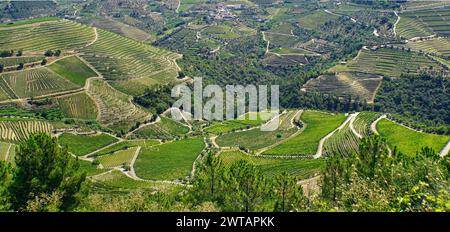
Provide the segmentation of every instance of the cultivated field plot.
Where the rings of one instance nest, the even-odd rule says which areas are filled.
[[[236,32],[233,27],[226,25],[215,25],[207,27],[201,31],[203,35],[216,39],[228,40],[232,39],[236,39],[240,37],[240,34],[236,33]]]
[[[313,155],[316,153],[320,140],[325,136],[331,132],[344,122],[345,118],[344,114],[331,114],[322,112],[312,111],[307,111],[301,114],[301,120],[307,125],[303,132],[291,139],[263,153],[269,155]]]
[[[94,120],[97,118],[98,112],[94,101],[85,92],[81,92],[76,94],[64,96],[62,97],[56,98],[59,106],[64,113],[66,117],[73,118],[85,119],[90,120]]]
[[[294,159],[272,158],[268,158],[256,157],[242,153],[241,151],[225,151],[220,153],[219,157],[221,158],[223,162],[226,166],[230,166],[234,162],[241,160],[246,160],[250,161],[258,167],[268,177],[273,177],[284,172],[286,172],[300,179],[304,179],[318,175],[326,162],[322,159]]]
[[[172,139],[178,137],[180,137],[189,132],[189,128],[183,124],[180,123],[165,117],[161,116],[159,122],[146,126],[134,132],[135,135],[140,138],[155,139]]]
[[[329,71],[352,71],[376,74],[392,77],[399,77],[403,73],[418,73],[421,71],[430,71],[431,68],[433,71],[442,70],[438,63],[433,61],[424,55],[414,52],[403,51],[399,49],[381,48],[375,51],[363,49],[360,52],[356,60],[351,60],[345,65],[339,65],[334,67]]]
[[[1,88],[4,90],[9,90],[11,98],[22,98],[35,97],[50,94],[52,94],[64,91],[73,90],[80,87],[69,81],[63,77],[56,73],[45,67],[41,67],[39,68],[31,69],[20,71],[1,74],[0,77],[5,83],[3,83],[7,85]]]
[[[441,56],[450,57],[450,38],[444,37],[439,37],[437,38],[430,39],[415,41],[410,41],[404,46],[406,47],[416,51],[421,51],[429,53],[433,53],[439,56]]]
[[[430,134],[418,132],[405,127],[401,125],[395,123],[386,119],[381,119],[377,124],[377,130],[382,137],[386,138],[387,143],[392,147],[397,147],[398,151],[408,155],[415,155],[417,151],[424,147],[429,147],[433,148],[435,152],[439,153],[446,144],[450,138],[450,136]]]
[[[364,99],[368,102],[373,102],[377,89],[381,83],[383,78],[381,76],[370,74],[354,72],[341,72],[334,75],[322,75],[317,78],[309,80],[303,87],[305,91],[314,91],[324,93],[329,93],[340,96],[344,96],[348,95],[357,96]]]
[[[94,156],[111,155],[117,152],[140,146],[140,147],[145,148],[160,144],[161,143],[157,140],[152,140],[148,139],[150,140],[125,140],[108,147],[94,154]]]
[[[312,52],[313,54],[317,54],[317,53],[321,54],[329,52],[333,49],[336,45],[325,40],[321,39],[312,39],[304,43],[300,43],[296,45],[296,48],[301,49],[305,49]]]
[[[139,42],[130,39],[113,33],[98,29],[98,39],[96,42],[82,50],[83,54],[82,57],[84,58],[96,68],[99,72],[103,74],[106,79],[113,80],[127,80],[141,78],[150,78],[165,69],[174,69],[175,65],[174,59],[178,58],[178,54],[177,54]],[[173,81],[171,79],[167,79],[166,82]]]
[[[108,168],[118,167],[123,166],[130,165],[133,158],[138,150],[138,147],[134,147],[124,150],[117,151],[117,152],[110,155],[107,155],[99,157],[97,159],[103,167]]]
[[[411,11],[404,13],[399,16],[409,18],[421,23],[434,33],[438,35],[445,36],[450,36],[450,6],[446,6],[444,7],[434,8]]]
[[[356,132],[360,135],[364,137],[369,135],[373,132],[370,131],[370,127],[371,123],[375,121],[380,115],[380,113],[372,112],[360,112],[357,116],[353,123],[353,126]]]
[[[111,136],[107,134],[91,135],[78,135],[67,133],[60,135],[59,139],[60,145],[67,146],[69,151],[78,156],[85,155],[95,151],[108,145],[118,141],[116,138]]]
[[[294,66],[303,65],[309,63],[308,60],[307,56],[303,55],[293,54],[286,55],[282,55],[270,53],[268,53],[262,62],[264,65],[274,67],[279,67]]]
[[[214,134],[221,134],[244,129],[248,129],[252,127],[260,126],[260,125],[268,120],[273,117],[271,113],[263,112],[265,113],[247,113],[234,120],[227,120],[220,122],[213,122],[211,126],[204,128],[204,131]]]
[[[56,73],[64,77],[73,83],[81,87],[85,86],[86,79],[92,77],[97,77],[97,74],[77,57],[76,56],[72,56],[57,61],[47,67]]]
[[[290,34],[284,34],[276,32],[271,32],[269,31],[264,33],[266,40],[269,40],[271,45],[277,47],[290,48],[294,48],[296,44],[300,42],[299,38],[297,36]]]
[[[356,136],[350,128],[350,122],[347,122],[345,126],[337,131],[330,137],[326,140],[323,147],[325,156],[331,156],[336,154],[341,155],[350,156],[358,151],[360,139]]]
[[[42,56],[22,56],[20,57],[14,57],[0,58],[0,65],[3,65],[4,67],[13,66],[17,66],[21,63],[25,64],[30,63],[39,62],[43,60],[45,58]]]
[[[409,39],[417,37],[424,37],[429,36],[434,34],[432,30],[429,28],[423,23],[421,21],[406,17],[402,16],[400,20],[396,26],[395,31],[397,35],[407,39]]]
[[[332,20],[336,20],[339,16],[327,13],[323,11],[318,11],[300,18],[298,22],[299,22],[300,26],[301,26],[308,29],[316,29],[318,28],[327,22]]]
[[[10,119],[2,119],[0,122],[0,140],[5,141],[14,142],[18,142],[28,138],[30,134],[37,133],[41,132],[50,134],[53,130],[53,126],[49,123],[44,121],[34,120]]]
[[[107,193],[115,192],[113,193],[119,193],[122,191],[129,192],[127,191],[138,189],[142,190],[144,189],[157,190],[161,190],[166,184],[142,181],[131,179],[121,172],[117,170],[113,170],[113,171],[104,175],[96,176],[92,178],[94,182],[93,185],[95,191],[104,191]]]
[[[127,130],[133,126],[137,122],[143,122],[148,119],[150,115],[132,103],[129,96],[118,91],[110,86],[106,81],[102,80],[92,80],[88,90],[89,93],[98,106],[99,114],[98,121],[103,124],[110,127],[117,129],[122,129]]]
[[[217,144],[222,147],[243,147],[255,151],[269,146],[281,141],[285,140],[299,130],[292,122],[298,115],[298,111],[290,111],[280,116],[279,121],[280,124],[277,130],[273,131],[261,131],[260,127],[249,130],[239,132],[224,134],[220,136],[216,139]]]
[[[151,35],[144,31],[140,29],[109,18],[98,18],[100,19],[95,19],[92,26],[104,29],[129,38],[135,40],[140,41],[144,41],[150,38],[152,36]]]
[[[64,20],[54,21],[44,22],[37,24],[30,24],[17,27],[0,28],[0,50],[10,50],[37,51],[42,52],[46,50],[72,50],[81,48],[91,42],[95,39],[95,34],[93,28],[75,22]]]
[[[136,161],[135,166],[134,164],[136,175],[143,179],[158,180],[180,180],[190,175],[195,161],[205,146],[203,138],[191,138],[172,142],[148,148],[143,148]]]

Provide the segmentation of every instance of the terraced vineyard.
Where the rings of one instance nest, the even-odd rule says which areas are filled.
[[[381,83],[382,77],[377,75],[354,72],[341,72],[334,75],[322,75],[317,78],[309,80],[303,87],[305,91],[319,92],[324,93],[331,93],[340,96],[344,96],[348,95],[357,96],[365,100],[370,103],[374,100],[377,89]]]
[[[4,67],[13,66],[17,66],[21,63],[25,64],[30,63],[39,62],[43,60],[45,58],[42,56],[23,56],[21,57],[14,57],[0,58],[0,65],[3,65]]]
[[[180,137],[189,132],[189,128],[183,124],[180,123],[165,117],[161,116],[159,122],[146,126],[134,132],[134,136],[135,135],[140,138],[155,139],[170,139]]]
[[[0,75],[0,76],[4,81],[2,88],[4,91],[9,90],[10,97],[15,98],[19,97],[20,98],[36,97],[38,96],[56,93],[63,91],[73,90],[80,87],[67,80],[63,77],[45,67],[31,69],[18,72],[5,73]]]
[[[135,163],[135,171],[138,176],[144,179],[157,180],[172,180],[183,179],[190,175],[194,162],[204,148],[205,146],[203,138],[189,138],[160,145],[148,148],[143,148]]]
[[[103,80],[92,80],[88,92],[92,97],[98,106],[99,113],[98,120],[101,123],[105,125],[116,129],[120,129],[127,130],[133,126],[137,122],[143,122],[148,119],[149,119],[150,115],[132,103],[129,96],[120,92],[109,86],[107,82]]]
[[[423,133],[412,130],[400,125],[386,119],[381,119],[377,124],[377,130],[382,137],[386,138],[387,143],[392,147],[397,147],[398,151],[408,155],[415,155],[416,151],[420,150],[423,147],[429,147],[434,149],[438,154],[449,140],[450,136],[446,135],[439,135]]]
[[[417,51],[421,51],[429,53],[433,53],[439,56],[441,56],[450,57],[450,39],[445,37],[438,37],[440,38],[426,39],[428,40],[411,41],[406,44],[405,43],[405,47],[411,48],[413,50]]]
[[[220,153],[219,157],[221,158],[223,162],[226,166],[230,166],[234,162],[241,160],[248,160],[255,164],[268,177],[273,177],[283,172],[287,172],[291,175],[301,179],[305,179],[319,174],[326,162],[322,159],[292,159],[270,158],[263,158],[250,156],[245,154],[240,151],[225,151]]]
[[[353,132],[350,128],[350,122],[347,122],[345,126],[339,130],[338,130],[329,138],[325,141],[324,146],[324,156],[341,155],[349,156],[358,151],[359,143],[359,139]]]
[[[420,21],[412,18],[405,17],[401,14],[401,18],[396,27],[396,34],[407,39],[409,39],[417,37],[424,37],[429,36],[434,34],[432,30],[426,26],[423,22]]]
[[[404,51],[396,49],[381,48],[375,51],[362,49],[356,60],[351,60],[345,65],[339,65],[331,69],[330,71],[353,71],[376,74],[392,77],[398,77],[403,73],[418,73],[423,70],[427,71],[431,69],[434,70],[443,70],[438,64],[427,57],[418,53]]]
[[[60,145],[67,146],[69,151],[78,156],[80,156],[88,154],[106,146],[115,142],[117,142],[117,139],[107,134],[91,135],[78,135],[66,133],[60,136],[59,139]]]
[[[59,106],[64,113],[66,117],[73,118],[78,118],[83,119],[94,120],[97,118],[98,112],[95,103],[91,98],[91,97],[84,92],[75,94],[56,98]]]
[[[342,114],[330,114],[321,112],[313,111],[305,111],[301,116],[301,120],[307,125],[303,132],[291,139],[263,153],[266,155],[312,155],[316,153],[320,140],[329,133],[338,127],[345,120],[345,116]]]
[[[422,23],[430,31],[438,35],[445,36],[450,36],[450,6],[446,6],[444,7],[434,8],[411,11],[404,13],[399,16],[409,18],[413,20],[417,23]],[[421,35],[415,34],[416,37]]]
[[[0,121],[0,140],[5,141],[14,142],[18,142],[22,140],[27,139],[29,135],[33,133],[37,133],[41,132],[50,134],[53,130],[53,126],[51,124],[44,121],[32,120],[20,120],[22,119],[6,120],[5,119]]]
[[[42,52],[48,50],[72,50],[81,48],[91,42],[95,39],[95,34],[93,28],[75,22],[65,20],[42,22],[38,24],[33,24],[23,25],[19,27],[14,27],[0,28],[0,50],[11,50],[37,51]]]
[[[158,74],[166,70],[178,70],[174,61],[179,55],[168,51],[150,46],[113,33],[98,29],[98,40],[94,43],[86,48],[82,49],[83,57],[97,69],[106,79],[118,81],[137,81],[141,79],[149,79],[156,83],[167,83],[175,80],[177,76],[169,76],[159,77]],[[143,84],[144,82],[141,81],[137,83]],[[173,72],[168,73],[173,75]]]
[[[296,111],[291,111],[281,115],[279,120],[280,124],[277,130],[271,131],[263,131],[259,128],[238,132],[233,133],[229,133],[221,135],[216,139],[217,144],[222,147],[244,147],[253,151],[255,151],[269,146],[281,141],[285,140],[298,131],[297,127],[291,124],[291,121],[298,115]]]
[[[103,167],[108,168],[118,167],[121,166],[130,165],[132,160],[138,149],[138,147],[134,147],[124,150],[117,151],[116,153],[99,157],[97,159]]]
[[[377,119],[380,115],[379,113],[373,112],[360,112],[357,116],[353,123],[353,126],[356,132],[360,135],[364,137],[369,135],[373,132],[370,131],[370,127],[371,123]]]

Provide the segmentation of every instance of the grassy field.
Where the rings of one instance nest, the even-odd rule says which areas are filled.
[[[6,160],[9,149],[11,145],[12,144],[1,142],[0,143],[0,161]]]
[[[322,75],[317,78],[309,80],[303,87],[307,91],[315,91],[323,93],[331,93],[342,97],[348,95],[357,96],[369,102],[373,102],[377,89],[381,83],[382,77],[377,75],[354,72],[341,72],[334,75]]]
[[[335,129],[345,120],[345,116],[342,114],[330,114],[322,112],[312,111],[305,111],[301,116],[301,120],[306,123],[306,127],[302,133],[284,143],[281,144],[263,153],[269,155],[312,155],[316,153],[320,139],[322,138]]]
[[[49,123],[45,121],[34,120],[20,119],[0,119],[0,140],[4,141],[17,142],[28,138],[30,134],[42,132],[45,133],[51,133],[54,127]]]
[[[90,120],[95,120],[97,117],[98,111],[96,107],[95,102],[84,92],[82,92],[77,94],[56,98],[59,106],[64,113],[66,117],[73,118],[85,119]]]
[[[149,113],[134,105],[131,101],[130,96],[122,93],[113,88],[104,80],[93,80],[88,91],[94,100],[98,105],[99,109],[99,122],[102,124],[114,129],[128,131],[138,121],[142,123],[150,117]]]
[[[147,189],[156,190],[164,188],[168,184],[163,184],[143,181],[139,181],[132,179],[128,177],[124,174],[117,170],[113,170],[113,171],[104,175],[100,176],[94,178],[93,186],[95,191],[105,191],[110,194],[113,193],[119,193],[122,191],[126,191],[138,189],[142,190],[143,189]]]
[[[291,175],[295,176],[300,179],[305,179],[316,175],[320,173],[321,168],[323,168],[325,163],[323,159],[286,159],[266,158],[262,158],[250,156],[245,154],[240,151],[227,151],[220,153],[219,158],[221,158],[225,165],[229,166],[234,162],[238,160],[248,160],[255,164],[263,173],[269,177],[272,177],[285,171]]]
[[[39,24],[39,26],[29,24],[28,26],[5,28],[0,29],[0,50],[18,50],[38,52],[43,52],[47,50],[71,50],[81,48],[94,40],[95,36],[93,28],[74,22],[65,20],[63,21],[51,21]]]
[[[440,66],[424,55],[414,52],[403,51],[400,49],[395,49],[381,48],[375,51],[362,49],[357,59],[349,61],[347,64],[333,67],[330,71],[354,71],[375,74],[392,77],[398,77],[403,73],[418,73],[429,70],[431,66],[433,70],[443,70]]]
[[[170,139],[180,137],[189,132],[189,128],[183,124],[162,116],[160,116],[161,120],[158,122],[151,125],[146,126],[138,130],[134,133],[137,137],[141,138],[154,139]]]
[[[101,156],[96,159],[106,168],[110,168],[127,165],[130,165],[132,160],[138,149],[138,147],[134,147],[127,149],[118,151],[110,155]]]
[[[95,72],[75,56],[71,56],[57,61],[47,67],[56,73],[66,78],[73,83],[81,87],[85,86],[86,79],[90,77],[96,77],[97,75]]]
[[[257,128],[245,131],[224,134],[217,137],[216,141],[219,146],[224,147],[244,147],[253,151],[269,146],[286,139],[296,132],[297,132],[298,128],[291,124],[291,120],[297,115],[295,110],[287,113],[280,116],[280,124],[277,130],[271,131],[263,131],[259,128]]]
[[[438,154],[450,138],[450,136],[439,135],[416,132],[386,119],[381,119],[377,124],[377,130],[382,137],[386,138],[388,144],[393,147],[396,146],[399,151],[406,154],[411,155],[415,155],[416,151],[423,147],[430,147],[434,149]]]
[[[79,87],[58,74],[45,67],[31,69],[18,72],[5,73],[0,75],[3,81],[3,85],[6,85],[6,87],[2,89],[11,91],[13,91],[9,94],[14,96],[11,98],[22,98],[35,97],[43,95],[56,93],[58,92],[71,90],[79,88]]]
[[[106,171],[105,169],[101,169],[97,168],[98,167],[94,165],[90,162],[82,160],[78,160],[79,166],[80,164],[79,168],[80,170],[86,172],[87,177],[88,176],[91,176],[96,175],[102,173]]]
[[[60,145],[67,146],[69,151],[78,156],[82,156],[106,146],[117,141],[117,139],[109,135],[105,134],[95,135],[91,136],[85,135],[77,135],[67,133],[60,135],[59,139]]]
[[[167,143],[149,148],[142,149],[140,154],[136,160],[135,167],[136,174],[143,179],[160,180],[172,180],[183,179],[189,175],[192,169],[194,162],[200,153],[204,148],[204,143],[203,138],[191,138]]]
[[[121,142],[111,146],[96,153],[95,156],[110,155],[120,151],[139,146],[145,148],[160,144],[158,140],[125,140]]]

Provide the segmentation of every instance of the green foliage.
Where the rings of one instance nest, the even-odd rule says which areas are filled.
[[[346,159],[337,154],[327,160],[327,164],[322,174],[323,178],[321,198],[326,202],[326,210],[365,211],[443,211],[448,210],[449,200],[448,196],[449,178],[448,159],[440,158],[432,149],[426,148],[422,149],[413,157],[404,155],[393,150],[390,155],[385,140],[376,135],[362,139],[358,153]]]
[[[379,111],[392,113],[400,115],[397,119],[407,124],[431,132],[437,132],[443,134],[448,134],[450,130],[449,126],[450,122],[450,110],[448,106],[450,103],[450,94],[448,90],[450,87],[450,79],[439,76],[434,76],[423,74],[418,76],[406,75],[398,79],[385,79],[382,84],[375,101],[375,110]]]
[[[77,160],[72,159],[66,149],[59,147],[57,140],[45,134],[37,134],[32,136],[26,141],[20,143],[15,158],[15,165],[12,171],[12,177],[11,182],[8,187],[9,196],[11,200],[11,208],[14,210],[25,210],[30,203],[39,199],[44,195],[58,194],[57,201],[59,201],[58,206],[58,210],[66,211],[71,209],[77,205],[79,198],[78,194],[85,179],[85,174],[78,171],[78,165]]]

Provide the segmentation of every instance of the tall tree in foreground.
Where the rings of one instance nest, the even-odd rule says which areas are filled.
[[[307,199],[303,194],[303,190],[301,186],[297,184],[297,178],[290,176],[287,172],[283,172],[275,177],[273,184],[274,196],[275,200],[274,211],[279,212],[302,211],[306,208],[307,203]]]
[[[71,157],[66,148],[62,148],[57,144],[57,139],[42,133],[40,134],[32,135],[29,139],[19,144],[15,158],[15,166],[12,171],[12,178],[8,190],[11,201],[11,208],[14,210],[24,211],[31,208],[40,211],[66,211],[71,209],[78,204],[78,194],[85,179],[85,173],[78,172],[79,165],[77,160]],[[49,209],[45,204],[51,205]]]

